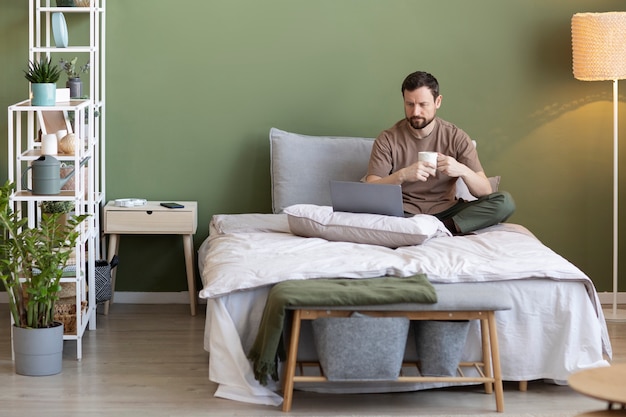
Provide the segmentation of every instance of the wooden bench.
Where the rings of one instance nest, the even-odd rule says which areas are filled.
[[[470,284],[441,284],[435,286],[437,290],[438,302],[434,304],[397,304],[358,306],[290,306],[293,316],[284,372],[283,387],[284,401],[282,411],[291,411],[294,382],[323,382],[328,380],[324,375],[296,375],[298,347],[302,320],[312,320],[329,317],[348,317],[356,311],[373,317],[406,317],[412,320],[430,320],[441,321],[464,320],[480,320],[482,351],[482,361],[460,363],[457,376],[405,376],[401,375],[397,378],[397,382],[477,382],[484,383],[486,393],[491,394],[495,390],[496,408],[498,412],[504,412],[504,401],[495,312],[512,309],[512,302],[509,294],[498,291],[492,291],[485,293],[477,286]],[[465,376],[461,369],[468,366],[478,370],[478,376]]]

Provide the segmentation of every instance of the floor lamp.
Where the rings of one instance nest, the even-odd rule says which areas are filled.
[[[626,310],[617,309],[618,283],[618,118],[618,79],[626,79],[626,12],[606,12],[604,13],[578,13],[573,16],[571,24],[573,57],[573,72],[576,79],[587,81],[613,80],[613,163],[614,167],[613,186],[613,277],[612,308],[603,310],[607,321],[626,321]]]

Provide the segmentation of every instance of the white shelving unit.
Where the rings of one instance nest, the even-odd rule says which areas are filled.
[[[75,284],[76,320],[75,332],[64,334],[64,340],[76,340],[76,356],[79,361],[82,357],[82,337],[88,326],[90,330],[96,329],[95,273],[95,260],[100,258],[101,250],[100,216],[105,199],[104,163],[105,135],[105,101],[104,68],[105,46],[104,41],[105,15],[105,0],[90,0],[88,7],[57,7],[53,0],[29,0],[29,59],[35,61],[47,55],[56,64],[62,56],[68,61],[67,53],[75,54],[82,62],[90,61],[88,88],[83,92],[87,97],[58,103],[54,106],[32,106],[29,98],[8,107],[8,178],[16,184],[16,189],[11,198],[16,212],[28,217],[30,227],[35,227],[40,216],[39,205],[42,201],[74,201],[76,214],[89,214],[88,219],[80,225],[80,237],[76,245],[76,260],[75,271],[62,278],[62,282]],[[26,172],[27,168],[42,155],[41,150],[40,133],[51,116],[69,121],[76,138],[75,154],[63,154],[53,155],[62,163],[74,166],[74,190],[61,191],[58,195],[35,195],[28,190],[32,185],[31,170]],[[69,45],[63,48],[56,47],[53,36],[52,13],[75,14],[68,25]],[[89,20],[88,44],[76,45],[71,42],[74,34],[80,39],[88,39],[85,33],[73,33],[73,22],[84,22],[83,18]],[[58,88],[64,88],[63,75],[58,84]],[[84,30],[82,25],[75,31]],[[79,168],[82,162],[85,167]]]

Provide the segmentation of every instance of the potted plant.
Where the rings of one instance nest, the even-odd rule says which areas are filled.
[[[89,7],[90,3],[89,0],[56,0],[56,3],[57,7]]]
[[[10,197],[16,186],[12,183],[8,182],[0,188],[0,227],[2,234],[0,241],[0,277],[8,294],[9,308],[13,323],[13,346],[15,354],[15,369],[18,374],[27,375],[51,375],[61,372],[63,340],[63,324],[54,321],[55,303],[61,288],[60,281],[65,267],[79,237],[78,225],[86,219],[88,215],[72,216],[64,226],[57,222],[60,213],[43,216],[36,227],[28,227],[28,219],[13,211]]]
[[[24,71],[25,77],[31,84],[31,91],[32,93],[31,104],[37,106],[51,106],[55,105],[56,99],[56,83],[60,77],[61,70],[57,65],[53,65],[49,57],[42,58],[38,61],[29,61],[28,69]]]
[[[68,78],[66,83],[66,87],[70,89],[70,98],[78,98],[82,97],[82,81],[80,78],[80,73],[87,73],[90,66],[89,62],[81,66],[76,66],[78,58],[74,57],[71,61],[67,61],[62,58],[59,62],[63,71],[65,72]]]
[[[67,224],[68,219],[68,215],[74,208],[74,203],[71,201],[43,201],[40,205],[41,212],[43,217],[47,216],[51,216],[57,214],[56,220],[60,225]]]

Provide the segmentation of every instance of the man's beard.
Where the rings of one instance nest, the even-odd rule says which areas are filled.
[[[419,130],[423,129],[433,122],[434,118],[434,117],[430,119],[421,118],[421,117],[414,116],[412,117],[407,117],[407,120],[413,128]]]

